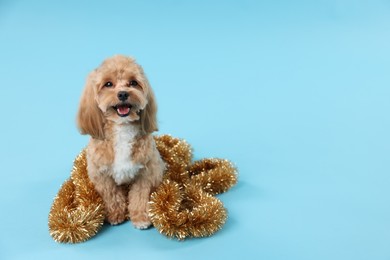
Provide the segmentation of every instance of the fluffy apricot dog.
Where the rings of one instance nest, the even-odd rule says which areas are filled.
[[[157,130],[156,114],[157,108],[155,98],[152,90],[142,68],[132,58],[121,56],[115,56],[106,60],[88,76],[85,88],[81,98],[77,119],[78,126],[82,134],[89,134],[91,138],[86,150],[88,176],[105,203],[106,219],[112,225],[119,224],[129,218],[135,227],[141,229],[148,228],[151,224],[148,212],[148,204],[151,192],[161,183],[165,167],[151,133]]]

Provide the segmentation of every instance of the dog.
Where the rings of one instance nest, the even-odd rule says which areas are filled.
[[[87,149],[87,169],[89,178],[104,201],[106,214],[106,221],[112,225],[116,225],[130,219],[135,228],[146,229],[152,225],[148,214],[148,204],[150,195],[162,181],[165,166],[156,147],[152,133],[157,130],[157,121],[156,117],[157,107],[154,93],[142,68],[133,58],[118,55],[107,59],[87,77],[86,84],[80,100],[79,109],[77,115],[77,124],[81,134],[87,134],[91,136]]]

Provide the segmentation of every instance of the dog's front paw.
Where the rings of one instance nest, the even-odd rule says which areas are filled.
[[[153,224],[149,221],[145,221],[147,222],[133,222],[134,227],[141,230],[147,229]]]
[[[122,211],[113,211],[109,213],[108,213],[106,217],[106,220],[112,225],[117,225],[123,223],[126,219],[126,212]]]
[[[149,228],[152,224],[150,220],[150,219],[146,213],[142,214],[140,214],[131,218],[132,223],[135,228],[143,230]]]

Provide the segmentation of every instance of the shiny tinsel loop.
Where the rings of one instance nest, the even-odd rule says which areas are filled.
[[[165,180],[151,196],[150,203],[150,213],[151,221],[159,232],[169,237],[175,237],[179,239],[183,239],[187,237],[201,237],[213,235],[217,230],[221,229],[227,218],[227,213],[221,201],[212,196],[226,191],[236,184],[237,180],[237,171],[233,164],[227,160],[219,159],[205,159],[192,163],[192,150],[186,141],[166,135],[165,136],[155,137],[157,148],[166,164],[167,169],[165,176]]]
[[[219,194],[225,192],[237,183],[237,171],[233,164],[229,161],[224,159],[218,159],[215,158],[211,159],[205,159],[194,162],[194,164],[190,166],[189,171],[191,178],[191,183],[195,183],[200,185],[204,191],[212,195]]]
[[[171,238],[175,237],[180,240],[189,237],[200,237],[209,236],[221,229],[226,220],[227,215],[222,203],[217,198],[213,197],[202,190],[195,186],[189,186],[182,190],[179,184],[166,180],[159,187],[157,191],[151,196],[149,213],[153,224],[159,232]]]
[[[54,201],[49,214],[49,232],[55,241],[65,243],[75,243],[82,242],[89,239],[99,231],[103,224],[105,215],[103,202],[101,198],[94,188],[88,177],[86,169],[86,163],[85,150],[76,157],[70,179],[63,184]]]
[[[186,170],[188,166],[192,160],[192,151],[190,145],[184,140],[172,137],[169,135],[164,135],[155,137],[156,145],[159,152],[166,165],[165,179],[169,179],[175,181],[179,183],[183,183],[188,180],[189,176]]]

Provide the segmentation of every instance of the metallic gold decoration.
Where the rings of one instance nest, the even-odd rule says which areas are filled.
[[[49,214],[49,230],[51,235],[55,241],[65,243],[76,243],[86,241],[97,233],[103,225],[105,216],[103,200],[95,190],[93,185],[88,178],[86,166],[86,155],[84,150],[75,159],[70,179],[65,182],[55,198]]]
[[[156,138],[157,147],[167,165],[167,171],[165,175],[165,180],[151,196],[149,213],[153,224],[159,232],[169,237],[175,237],[181,240],[187,237],[200,237],[209,236],[221,229],[227,218],[227,213],[221,201],[212,196],[226,191],[236,184],[237,180],[236,168],[228,160],[218,159],[204,159],[192,163],[192,152],[189,144],[185,141],[167,135]]]
[[[200,237],[209,236],[221,229],[227,218],[227,213],[221,201],[212,196],[226,191],[237,183],[237,171],[231,162],[221,159],[204,159],[193,163],[191,146],[184,140],[174,138],[168,135],[164,135],[155,138],[157,148],[166,164],[166,170],[163,182],[151,196],[149,213],[153,224],[160,233],[172,238],[183,239],[187,237]],[[88,178],[85,149],[76,157],[70,179],[65,182],[55,198],[49,214],[49,231],[55,241],[65,243],[78,243],[89,239],[96,234],[103,225],[105,216],[103,201]]]
[[[191,178],[191,183],[193,183],[201,186],[204,191],[212,195],[219,194],[225,192],[237,183],[237,179],[236,170],[233,164],[229,161],[225,159],[219,159],[214,158],[210,159],[205,159],[198,161],[194,162],[194,164],[190,166],[188,170]]]
[[[156,192],[151,195],[150,208],[149,212],[152,222],[157,230],[161,233],[169,237],[175,237],[181,240],[187,237],[202,237],[209,236],[221,229],[227,218],[227,213],[221,201],[209,194],[205,192],[199,187],[192,185],[183,188],[177,183],[166,179],[159,187]]]

